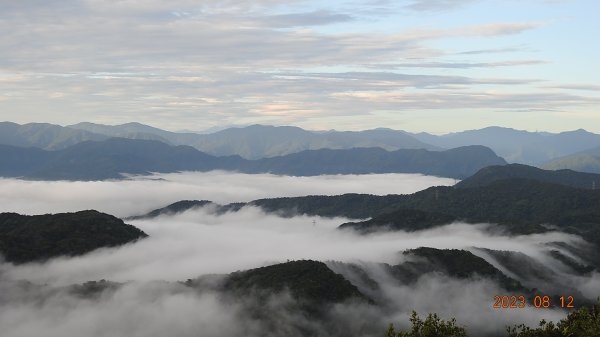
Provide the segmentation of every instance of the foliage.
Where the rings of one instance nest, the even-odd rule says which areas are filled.
[[[71,256],[84,254],[98,248],[115,246],[125,244],[147,236],[144,232],[133,226],[126,224],[121,220],[113,216],[95,211],[91,210],[73,213],[51,214],[32,216],[28,216],[11,213],[0,213],[0,252],[8,262],[21,263],[36,261],[43,261],[53,257],[64,255]]]
[[[370,221],[344,225],[344,227],[353,227],[360,228],[367,226],[373,229],[378,226],[382,229],[389,229],[388,224],[393,224],[392,228],[397,228],[409,231],[427,228],[421,223],[412,221],[397,210],[419,210],[423,212],[435,213],[437,218],[442,214],[470,223],[491,223],[500,224],[511,233],[520,234],[542,233],[548,230],[548,225],[552,225],[564,232],[581,235],[591,242],[600,245],[600,190],[585,190],[531,180],[517,178],[496,181],[486,186],[470,188],[434,187],[409,195],[392,197],[397,202],[379,210],[370,210],[376,214]],[[319,209],[324,209],[335,200],[321,198]],[[439,222],[431,221],[429,228],[440,224]],[[357,205],[353,212],[361,209],[361,205]],[[385,204],[385,199],[379,202]]]
[[[584,307],[567,315],[567,317],[557,323],[549,322],[542,320],[537,328],[532,328],[524,325],[520,325],[507,328],[507,337],[596,337],[600,336],[600,301],[599,304],[593,306],[589,309]],[[405,331],[397,332],[391,323],[386,332],[385,337],[467,337],[465,329],[457,325],[456,320],[453,318],[448,321],[444,321],[435,314],[430,313],[425,320],[420,319],[416,312],[413,311],[410,319],[412,326],[411,331]]]
[[[390,325],[384,337],[467,337],[465,329],[457,325],[456,320],[453,318],[447,321],[443,320],[436,314],[429,314],[425,320],[422,320],[415,311],[413,311],[410,320],[412,327],[410,331],[406,331],[396,332],[392,323]]]
[[[341,275],[335,273],[322,262],[307,260],[300,260],[232,273],[224,280],[224,289],[231,291],[245,293],[257,290],[266,290],[270,293],[276,293],[287,290],[296,298],[306,300],[325,303],[332,303],[345,301],[353,298],[367,300],[365,296],[351,283]]]
[[[493,266],[484,259],[466,250],[450,249],[439,249],[427,247],[421,247],[416,249],[407,250],[402,253],[408,257],[413,256],[420,257],[417,259],[409,259],[401,264],[390,267],[390,273],[400,279],[408,281],[415,281],[424,274],[430,272],[442,272],[449,276],[463,279],[475,277],[484,277],[492,279],[505,289],[512,291],[522,291],[526,289],[517,281],[504,275],[500,270]],[[407,276],[412,278],[412,280],[407,280]]]
[[[585,173],[568,170],[561,170],[557,171],[549,170],[544,170],[536,167],[519,164],[511,164],[500,166],[490,166],[482,169],[472,176],[462,181],[455,185],[456,188],[469,188],[487,186],[494,182],[501,180],[518,178],[523,179],[532,179],[538,181],[578,188],[587,189],[593,189],[594,183],[600,187],[600,174]]]
[[[564,319],[557,323],[549,322],[542,320],[538,328],[532,328],[522,325],[507,328],[508,336],[511,337],[596,337],[600,336],[600,305],[595,305],[589,310],[586,308],[582,308],[577,311],[571,313]]]

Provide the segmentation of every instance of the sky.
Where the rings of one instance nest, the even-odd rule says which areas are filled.
[[[242,0],[59,0],[0,0],[0,77],[0,120],[22,123],[43,122],[65,125],[86,121],[107,124],[119,124],[135,121],[173,131],[206,129],[254,124],[293,125],[312,130],[361,130],[382,127],[418,132],[444,133],[495,125],[527,130],[564,131],[582,128],[600,133],[600,80],[596,62],[600,57],[600,48],[597,42],[599,2],[592,0],[368,0],[364,1]]]

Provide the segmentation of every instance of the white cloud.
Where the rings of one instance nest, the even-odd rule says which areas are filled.
[[[358,263],[381,287],[379,295],[385,303],[380,307],[338,304],[330,312],[335,329],[350,329],[347,335],[360,331],[379,336],[390,321],[407,328],[408,313],[415,308],[423,315],[433,310],[446,318],[455,317],[475,335],[503,331],[505,325],[523,323],[534,325],[541,318],[555,320],[565,316],[560,310],[492,310],[493,296],[507,293],[489,280],[459,280],[437,275],[424,275],[416,284],[404,285],[392,280],[388,274],[381,271],[380,262],[395,264],[406,259],[399,251],[423,246],[469,250],[495,264],[494,260],[474,247],[520,252],[556,273],[554,283],[566,282],[591,297],[599,291],[598,276],[576,277],[565,272],[565,266],[548,256],[548,243],[560,241],[575,246],[583,245],[582,238],[562,233],[549,233],[514,236],[507,235],[488,225],[469,225],[458,223],[418,232],[379,233],[366,236],[336,229],[345,219],[301,216],[282,218],[253,207],[244,208],[238,212],[216,215],[210,206],[174,215],[130,222],[151,236],[132,244],[108,249],[101,249],[79,257],[53,259],[45,263],[18,265],[0,263],[0,324],[3,328],[1,334],[13,337],[38,336],[156,336],[242,336],[295,335],[292,327],[305,326],[326,331],[320,323],[306,321],[293,309],[293,301],[285,294],[273,297],[267,305],[277,319],[277,331],[243,307],[250,300],[237,298],[229,301],[211,291],[199,292],[184,287],[180,284],[160,281],[178,281],[214,273],[226,273],[296,259],[312,259],[326,261],[337,272],[347,275],[348,270],[335,261]],[[34,213],[42,210],[97,205],[126,215],[186,197],[195,197],[225,202],[251,199],[262,196],[312,194],[334,194],[350,191],[378,193],[408,193],[434,184],[449,183],[447,179],[409,175],[332,176],[299,178],[213,172],[202,174],[171,174],[156,176],[166,180],[138,180],[122,182],[40,182],[3,180],[0,186],[3,207],[27,209]],[[99,278],[128,283],[124,287],[94,299],[83,299],[60,287]],[[29,285],[18,280],[26,280],[41,286]],[[10,196],[14,197],[11,205],[6,203]]]
[[[318,195],[335,195],[347,193],[388,194],[409,194],[436,185],[450,185],[454,183],[452,179],[410,174],[340,175],[326,176],[302,177],[279,176],[268,174],[257,174],[253,175],[216,171],[205,173],[192,172],[188,173],[160,174],[150,178],[144,177],[121,181],[71,182],[59,181],[55,182],[8,179],[0,179],[0,211],[28,214],[52,213],[93,209],[123,217],[141,214],[177,201],[187,199],[210,200],[217,203],[245,202],[261,198],[289,196]]]

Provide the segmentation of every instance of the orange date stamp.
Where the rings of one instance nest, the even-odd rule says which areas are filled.
[[[557,308],[570,309],[575,308],[574,303],[574,296],[562,296],[553,298],[552,296],[544,295],[537,295],[532,298],[527,298],[524,296],[509,295],[499,296],[494,296],[494,302],[492,306],[495,309],[516,309],[533,308],[542,309]]]

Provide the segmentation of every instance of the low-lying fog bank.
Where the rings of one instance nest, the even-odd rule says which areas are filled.
[[[168,336],[381,336],[390,322],[405,329],[412,309],[421,313],[436,312],[444,318],[455,317],[474,336],[504,336],[506,325],[525,324],[535,327],[540,319],[559,320],[566,314],[562,309],[493,309],[494,296],[511,294],[495,280],[485,277],[460,278],[437,272],[424,273],[414,282],[400,282],[385,268],[412,261],[403,251],[423,247],[467,250],[528,288],[565,289],[565,296],[575,294],[575,301],[594,300],[600,293],[600,275],[596,273],[578,273],[554,255],[553,250],[575,261],[586,259],[568,247],[585,248],[586,244],[581,237],[557,232],[517,236],[506,234],[493,225],[456,223],[417,232],[386,232],[364,235],[336,228],[349,219],[302,216],[283,218],[254,207],[244,207],[240,211],[218,214],[211,205],[177,214],[127,222],[145,231],[150,237],[121,247],[97,250],[83,256],[55,258],[47,262],[16,265],[0,262],[0,336]],[[93,208],[122,216],[142,213],[180,199],[208,199],[222,203],[267,197],[358,192],[377,194],[410,193],[433,185],[452,184],[453,180],[410,175],[327,176],[300,178],[213,172],[201,174],[174,174],[155,176],[158,180],[142,178],[121,182],[44,182],[5,180],[0,184],[0,200],[4,211],[35,213],[66,211]],[[341,302],[327,308],[324,319],[311,319],[298,309],[301,305],[286,292],[273,294],[265,303],[251,296],[225,296],[220,290],[207,287],[194,288],[179,282],[211,274],[222,274],[300,259],[324,261],[330,269],[342,275],[376,303]],[[90,297],[68,291],[72,285],[102,279],[123,283]],[[378,288],[356,280],[356,269],[349,264],[359,268]],[[256,307],[264,312],[257,316]]]
[[[93,209],[121,217],[125,217],[144,213],[180,200],[189,199],[206,199],[223,204],[234,202],[245,202],[261,198],[288,196],[321,195],[335,195],[347,193],[363,193],[379,195],[394,194],[409,194],[432,186],[451,185],[456,181],[452,179],[411,174],[334,175],[309,177],[296,177],[267,174],[246,174],[218,171],[204,173],[190,172],[133,177],[129,180],[115,181],[79,182],[57,181],[31,181],[12,179],[0,179],[0,212],[14,212],[24,214],[35,214],[69,212],[87,209]]]
[[[150,235],[147,239],[117,248],[99,250],[80,257],[55,259],[43,264],[1,265],[2,293],[11,295],[0,296],[0,322],[5,336],[72,336],[77,335],[100,336],[224,336],[260,336],[281,335],[282,331],[273,332],[271,327],[244,310],[246,302],[223,302],[218,294],[210,290],[199,292],[184,287],[175,281],[216,273],[227,273],[295,259],[308,259],[354,263],[360,266],[379,284],[380,294],[387,302],[384,307],[341,303],[331,309],[337,327],[323,326],[300,316],[288,302],[293,300],[283,295],[274,296],[269,310],[277,311],[278,323],[290,337],[303,334],[293,327],[305,324],[324,336],[333,331],[362,331],[359,335],[377,336],[390,321],[406,327],[408,315],[413,309],[422,313],[436,312],[445,317],[455,317],[477,334],[491,334],[504,331],[506,325],[524,323],[534,326],[542,318],[556,320],[565,315],[561,310],[541,309],[498,310],[491,308],[494,296],[508,293],[489,279],[458,279],[436,274],[426,274],[414,284],[399,284],[377,266],[382,262],[396,265],[407,258],[399,253],[404,250],[424,246],[440,248],[468,249],[477,255],[481,248],[520,252],[557,272],[565,268],[548,255],[548,243],[559,241],[577,246],[583,242],[579,237],[558,233],[508,236],[491,229],[486,225],[469,225],[457,223],[425,231],[382,233],[365,236],[335,228],[347,219],[329,219],[301,216],[290,218],[281,218],[250,206],[237,212],[217,215],[208,207],[132,223]],[[49,290],[87,281],[102,279],[126,283],[123,287],[107,292],[98,298],[82,298],[61,290]],[[557,278],[568,277],[583,293],[599,293],[598,276],[587,277],[556,273]],[[27,280],[44,286],[40,289],[33,287],[26,291],[13,289],[15,280]],[[351,273],[338,263],[329,261],[330,268],[352,280]],[[487,257],[494,265],[498,263]]]

